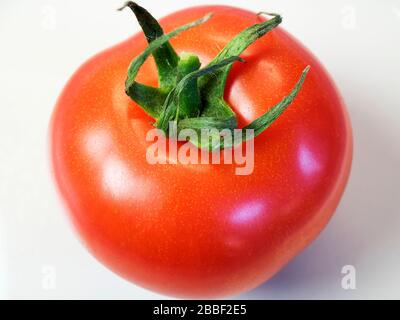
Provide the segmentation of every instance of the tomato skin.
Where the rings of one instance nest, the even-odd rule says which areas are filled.
[[[124,92],[124,83],[129,62],[147,46],[144,36],[140,33],[122,43],[99,54],[87,62],[74,74],[57,102],[50,129],[52,163],[56,182],[74,225],[86,245],[95,257],[121,276],[143,287],[173,296],[211,298],[233,295],[255,287],[270,278],[319,234],[332,215],[341,197],[349,175],[352,155],[352,137],[349,119],[343,102],[328,74],[314,56],[282,29],[278,28],[259,40],[246,50],[242,56],[247,62],[243,64],[235,64],[229,76],[225,93],[226,99],[238,115],[240,125],[249,123],[283,98],[291,89],[306,65],[311,65],[311,70],[299,95],[285,113],[265,132],[255,139],[254,173],[247,176],[234,175],[235,165],[149,165],[146,160],[146,149],[152,143],[145,140],[152,121]],[[172,39],[171,43],[178,53],[185,51],[197,54],[203,63],[207,63],[239,32],[262,19],[254,13],[237,8],[220,6],[186,8],[159,21],[166,32],[200,17],[209,12],[215,12],[211,20]],[[151,60],[141,68],[138,81],[157,86],[157,72]]]

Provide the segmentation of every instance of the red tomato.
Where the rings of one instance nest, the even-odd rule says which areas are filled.
[[[255,140],[254,172],[246,176],[234,175],[235,166],[223,164],[197,165],[151,165],[146,162],[146,151],[151,142],[145,142],[146,134],[152,127],[150,118],[123,91],[129,62],[148,46],[142,33],[97,55],[82,66],[69,81],[57,103],[51,124],[51,154],[56,181],[74,224],[84,242],[95,257],[121,276],[145,288],[180,297],[219,297],[236,294],[255,287],[270,278],[317,236],[329,220],[341,197],[350,171],[352,152],[351,128],[345,106],[328,74],[314,56],[284,30],[279,27],[254,43],[241,56],[248,62],[235,64],[229,76],[224,96],[237,114],[241,126],[252,121],[284,97],[291,89],[306,65],[311,65],[311,70],[298,97],[279,119]],[[177,52],[192,52],[199,56],[203,64],[208,62],[239,32],[263,19],[252,12],[225,6],[205,6],[191,8],[174,13],[159,21],[166,32],[212,12],[214,16],[206,23],[182,33],[170,41]],[[157,86],[157,73],[153,61],[147,61],[139,73],[138,81]]]

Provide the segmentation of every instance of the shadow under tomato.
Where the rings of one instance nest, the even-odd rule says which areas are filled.
[[[352,122],[354,141],[354,151],[351,175],[344,195],[334,215],[326,228],[314,242],[271,279],[253,290],[236,298],[243,299],[319,299],[352,298],[376,298],[377,293],[373,290],[367,290],[368,286],[374,286],[372,281],[384,270],[391,272],[394,268],[386,267],[390,261],[384,259],[389,259],[398,249],[398,233],[400,222],[397,205],[400,194],[400,171],[398,167],[400,160],[400,153],[397,140],[386,131],[386,127],[365,112],[374,109],[364,107],[374,101],[365,91],[359,90],[359,94],[350,93],[347,102]],[[365,290],[344,290],[341,286],[343,275],[341,271],[344,265],[353,265],[356,269],[357,288],[363,286]],[[351,84],[347,84],[347,88],[351,88]],[[375,257],[383,257],[383,260]],[[384,283],[382,287],[389,285]]]

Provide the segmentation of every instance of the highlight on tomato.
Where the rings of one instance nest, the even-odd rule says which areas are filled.
[[[72,221],[82,240],[93,255],[117,274],[142,287],[175,297],[212,298],[231,296],[251,289],[268,280],[296,255],[315,239],[330,219],[342,196],[350,171],[352,155],[352,136],[349,118],[344,104],[332,80],[320,62],[299,42],[280,27],[283,18],[277,14],[252,12],[229,6],[200,6],[181,10],[157,21],[147,10],[132,1],[122,6],[131,10],[142,28],[141,32],[121,43],[98,54],[82,65],[67,83],[56,104],[50,127],[51,156],[55,181]]]

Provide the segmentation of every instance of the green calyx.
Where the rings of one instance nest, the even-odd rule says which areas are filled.
[[[140,106],[144,111],[155,119],[155,126],[168,135],[170,123],[175,123],[178,131],[190,129],[199,133],[203,130],[210,130],[218,136],[221,132],[232,131],[237,128],[237,119],[234,112],[224,99],[224,91],[227,78],[234,62],[245,62],[239,56],[244,50],[259,38],[275,28],[283,21],[279,15],[271,14],[271,19],[254,25],[246,29],[233,38],[211,62],[202,68],[198,57],[194,54],[184,53],[179,56],[169,42],[171,38],[183,32],[206,22],[211,18],[212,14],[207,15],[200,19],[185,25],[165,34],[156,19],[146,10],[130,0],[120,10],[129,7],[135,15],[148,41],[148,47],[132,61],[128,69],[128,74],[125,86],[126,94]],[[219,150],[237,145],[249,138],[245,133],[246,129],[254,131],[252,137],[257,136],[270,126],[294,100],[302,86],[310,67],[307,66],[292,91],[277,104],[260,117],[242,129],[244,133],[239,139],[226,142],[222,139],[216,139],[217,143],[189,139],[196,147],[212,150]],[[151,87],[134,81],[140,68],[151,54],[157,66],[159,81],[159,88]]]

